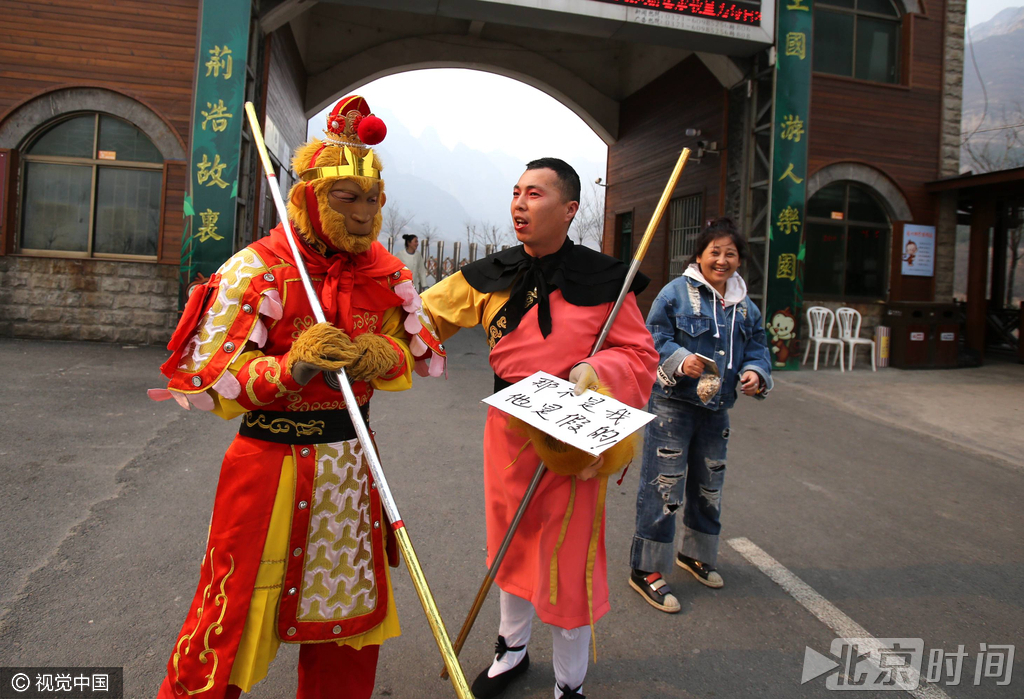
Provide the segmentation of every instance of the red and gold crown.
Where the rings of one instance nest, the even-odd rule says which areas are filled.
[[[327,127],[324,131],[325,137],[324,146],[342,147],[345,164],[326,167],[314,167],[316,156],[314,156],[309,168],[300,173],[301,180],[308,181],[329,177],[359,176],[380,179],[380,169],[373,167],[374,153],[370,146],[378,144],[385,138],[387,131],[386,126],[381,119],[373,115],[365,99],[357,95],[351,95],[340,100],[334,107],[327,118]],[[358,154],[364,149],[368,149],[365,155]]]

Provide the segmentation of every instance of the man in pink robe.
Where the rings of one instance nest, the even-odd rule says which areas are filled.
[[[561,160],[546,158],[531,162],[513,190],[511,212],[516,234],[522,245],[502,251],[471,264],[427,290],[421,299],[442,342],[463,327],[485,326],[497,390],[541,370],[575,382],[577,395],[601,382],[619,400],[635,407],[644,406],[654,381],[659,358],[634,298],[649,282],[638,274],[604,344],[594,356],[587,358],[624,283],[629,268],[616,259],[573,243],[566,234],[579,205],[580,185],[576,172]],[[587,666],[592,624],[609,610],[604,534],[603,502],[607,476],[592,477],[607,467],[600,459],[574,477],[547,472],[543,477],[511,543],[496,578],[500,592],[501,620],[494,662],[476,678],[472,689],[478,699],[497,696],[530,665],[526,647],[534,613],[552,628],[556,699],[581,696]],[[509,427],[509,415],[489,407],[484,437],[484,476],[489,566],[496,554],[540,461],[527,436]]]

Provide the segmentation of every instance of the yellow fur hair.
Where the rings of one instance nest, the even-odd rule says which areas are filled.
[[[364,192],[369,191],[375,183],[379,183],[382,197],[384,189],[384,182],[373,178],[352,176],[343,178],[324,178],[313,182],[323,232],[334,248],[355,254],[367,251],[379,235],[382,224],[382,216],[380,212],[375,216],[371,235],[360,237],[350,237],[345,226],[345,217],[330,207],[327,197],[334,184],[340,179],[346,179],[357,183]],[[288,205],[289,216],[297,231],[311,246],[323,253],[327,250],[314,231],[308,211],[305,193],[306,182],[299,181],[290,189]],[[313,139],[296,149],[292,162],[292,169],[298,175],[308,168],[313,157],[324,142],[317,139]],[[316,166],[330,167],[346,164],[342,147],[329,145],[316,157]],[[378,169],[383,168],[375,152],[372,165]],[[353,149],[358,155],[366,156],[367,150]]]
[[[287,367],[290,372],[297,362],[304,362],[325,370],[335,371],[350,365],[360,357],[360,350],[344,331],[328,323],[317,323],[301,333],[292,345],[288,356]]]
[[[348,371],[350,378],[356,381],[367,381],[387,374],[397,363],[399,359],[394,348],[388,340],[372,333],[365,333],[355,337],[353,343],[360,354],[359,358],[353,362]]]

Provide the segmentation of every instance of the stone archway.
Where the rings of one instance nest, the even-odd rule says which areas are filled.
[[[846,162],[832,164],[820,169],[810,176],[807,181],[807,196],[808,200],[821,189],[836,182],[851,182],[859,184],[871,190],[883,205],[891,221],[913,221],[913,215],[908,201],[896,183],[879,170],[860,163]]]
[[[439,44],[426,37],[412,37],[384,43],[346,59],[320,74],[310,78],[307,84],[306,115],[310,117],[329,105],[338,95],[349,94],[377,79],[399,73],[432,68],[463,68],[498,74],[529,85],[551,96],[575,113],[607,144],[614,143],[618,133],[619,103],[593,87],[570,71],[538,53],[490,42],[474,46],[463,44]],[[421,56],[430,56],[430,60],[416,60]]]
[[[101,112],[122,118],[138,128],[150,138],[165,160],[186,160],[185,146],[176,132],[155,112],[144,104],[124,94],[107,89],[92,87],[76,87],[56,90],[39,95],[20,105],[7,114],[0,126],[0,148],[17,149],[41,126],[62,115],[78,112]]]

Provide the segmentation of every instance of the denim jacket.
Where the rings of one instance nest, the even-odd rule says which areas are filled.
[[[737,388],[740,376],[748,370],[756,372],[761,379],[761,388],[756,397],[763,400],[772,387],[771,362],[760,311],[746,295],[746,285],[737,273],[729,279],[725,300],[704,279],[696,265],[691,265],[683,276],[675,279],[663,288],[653,303],[647,319],[647,326],[652,335],[661,361],[653,393],[675,399],[686,401],[711,410],[732,408],[737,398]],[[698,395],[698,380],[676,373],[685,358],[693,352],[714,359],[722,382],[720,390],[705,402]]]

